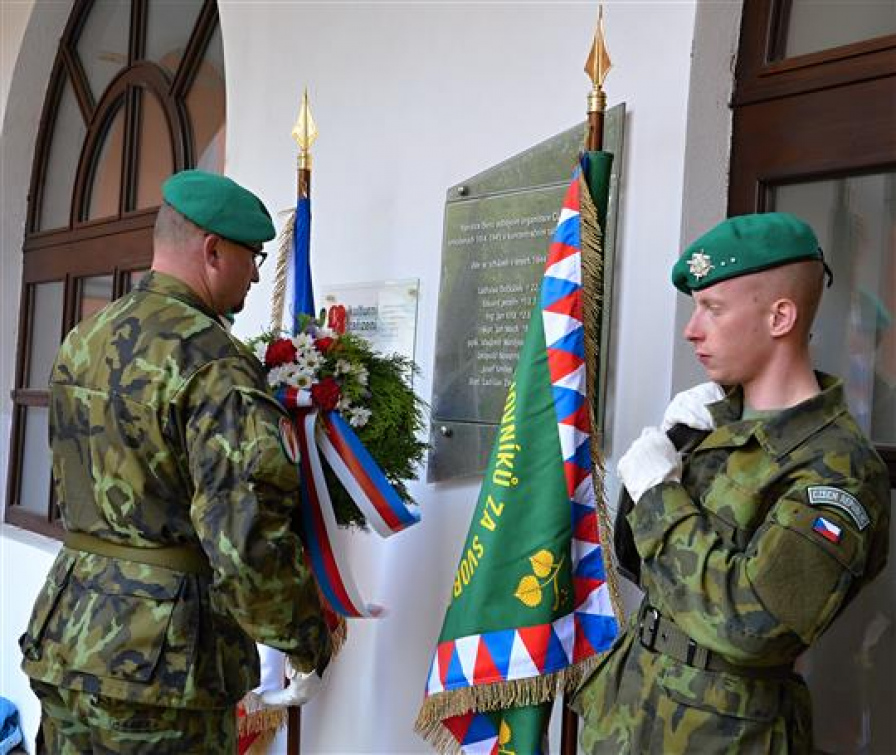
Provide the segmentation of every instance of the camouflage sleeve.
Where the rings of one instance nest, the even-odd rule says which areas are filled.
[[[232,357],[212,361],[190,379],[180,400],[189,470],[195,487],[190,516],[215,573],[214,591],[246,633],[258,642],[285,651],[302,671],[325,668],[330,652],[330,639],[322,618],[319,599],[313,577],[302,561],[302,545],[292,526],[298,495],[298,467],[288,458],[281,436],[281,422],[287,419],[281,407],[258,384],[258,377],[244,358]]]
[[[870,534],[877,527],[861,526],[845,511],[835,507],[814,505],[808,496],[811,486],[801,481],[777,501],[744,550],[735,547],[713,528],[710,518],[678,483],[664,483],[645,493],[629,518],[645,571],[661,597],[661,604],[683,631],[700,644],[727,657],[730,661],[747,665],[775,665],[789,662],[831,622],[855,581],[865,573]],[[839,490],[854,501],[874,501],[874,492],[856,480],[843,480],[823,486]]]

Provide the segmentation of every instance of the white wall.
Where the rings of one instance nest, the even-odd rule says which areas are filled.
[[[445,188],[581,121],[588,84],[582,69],[592,37],[597,7],[578,3],[378,4],[239,2],[220,2],[227,75],[228,173],[258,191],[273,209],[286,209],[294,203],[295,146],[290,137],[303,87],[308,86],[320,134],[314,150],[313,269],[318,285],[414,277],[421,279],[416,357],[422,369],[419,392],[429,399],[433,365]],[[674,333],[674,292],[666,281],[680,243],[687,110],[695,5],[677,2],[620,2],[606,4],[605,25],[614,67],[606,84],[611,105],[625,100],[628,114],[618,240],[610,398],[609,469],[643,425],[656,422],[669,394]],[[349,545],[364,595],[389,606],[386,619],[352,623],[348,644],[324,693],[304,709],[303,752],[421,752],[427,748],[411,731],[454,570],[478,490],[474,483],[420,484],[412,488],[423,509],[424,523],[386,543],[356,536]],[[4,172],[17,169],[25,179],[4,185],[4,320],[14,322],[20,273],[15,258],[22,237],[5,231],[7,214],[18,224],[31,165],[27,139],[18,133],[20,154],[4,151]],[[24,622],[37,586],[16,579],[16,565],[28,559],[37,573],[47,570],[46,551],[0,533],[0,578],[12,625]],[[272,270],[267,270],[236,325],[237,333],[251,334],[268,323]],[[0,695],[21,695],[24,683],[12,662],[0,669]],[[30,94],[39,113],[49,63],[30,61],[36,71]],[[4,623],[2,653],[16,653]],[[14,347],[4,341],[3,360],[10,360]],[[610,475],[610,499],[615,500],[617,483]],[[36,719],[25,716],[30,735]],[[51,58],[53,44],[40,53]]]

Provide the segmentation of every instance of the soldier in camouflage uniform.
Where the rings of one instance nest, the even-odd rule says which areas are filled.
[[[22,638],[23,667],[42,703],[42,737],[50,753],[230,753],[235,751],[235,705],[259,680],[257,641],[284,651],[297,670],[322,672],[332,651],[314,581],[304,564],[295,525],[299,482],[290,422],[281,407],[268,394],[261,364],[220,324],[219,315],[240,309],[249,286],[258,279],[256,256],[275,232],[269,214],[258,198],[229,179],[188,170],[167,180],[154,236],[153,270],[129,293],[72,329],[61,347],[51,375],[49,412],[54,484],[66,536]]]
[[[683,457],[660,428],[648,428],[619,462],[619,475],[636,504],[628,518],[640,558],[644,603],[596,671],[582,687],[573,705],[586,718],[580,742],[588,753],[811,753],[812,725],[808,688],[792,667],[795,661],[885,564],[888,550],[889,484],[885,466],[848,411],[841,381],[812,370],[808,348],[809,329],[821,294],[824,263],[813,231],[791,215],[771,213],[729,219],[690,246],[673,269],[673,283],[695,299],[695,312],[684,331],[713,382],[731,387],[723,399],[710,404],[713,386],[700,386],[676,397],[667,410],[663,428],[682,422],[704,432]]]

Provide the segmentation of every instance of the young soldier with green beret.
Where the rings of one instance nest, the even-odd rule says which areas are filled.
[[[255,195],[227,178],[194,170],[167,179],[154,233],[152,271],[129,293],[72,329],[60,349],[50,379],[49,418],[55,494],[67,534],[20,642],[24,668],[42,705],[41,736],[51,753],[233,753],[236,747],[235,705],[259,680],[257,641],[281,650],[309,680],[326,667],[332,650],[313,578],[303,564],[301,544],[294,529],[299,482],[296,464],[288,455],[290,425],[281,407],[268,395],[261,365],[221,326],[220,315],[240,310],[250,285],[257,281],[263,243],[276,235],[268,211]]]
[[[618,463],[619,476],[635,504],[628,518],[641,564],[642,606],[574,701],[585,720],[580,743],[588,753],[811,753],[812,724],[809,690],[792,665],[885,564],[888,550],[889,482],[884,464],[847,410],[842,381],[811,369],[809,331],[822,293],[825,264],[812,228],[790,214],[772,213],[729,218],[689,246],[672,270],[673,285],[694,298],[695,310],[684,332],[713,383],[679,394],[669,406],[661,428],[646,428]],[[684,457],[663,430],[682,422],[706,433]]]

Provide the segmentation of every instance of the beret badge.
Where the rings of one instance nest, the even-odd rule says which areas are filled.
[[[699,280],[709,274],[714,267],[709,256],[702,251],[704,250],[698,250],[692,254],[690,258],[687,262],[690,274]]]

